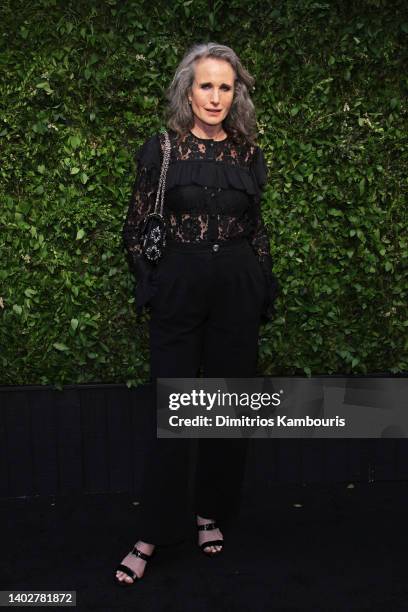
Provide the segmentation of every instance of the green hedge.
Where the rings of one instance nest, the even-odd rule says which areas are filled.
[[[259,372],[279,375],[333,373],[401,372],[408,370],[407,193],[407,70],[408,14],[405,0],[319,1],[202,0],[121,2],[113,1],[3,0],[0,17],[1,182],[0,237],[0,384],[71,384],[93,382],[125,382],[130,385],[148,380],[148,317],[135,317],[132,279],[120,236],[135,174],[134,152],[145,139],[163,126],[164,92],[186,48],[193,42],[212,40],[233,46],[257,81],[253,97],[257,109],[260,139],[269,167],[269,182],[263,201],[263,215],[270,234],[275,270],[282,287],[275,320],[261,328]]]

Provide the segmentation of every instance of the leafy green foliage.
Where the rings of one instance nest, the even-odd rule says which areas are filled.
[[[234,47],[257,82],[252,96],[257,109],[261,144],[269,164],[269,183],[263,199],[264,219],[270,233],[275,269],[282,287],[275,320],[263,327],[260,340],[260,372],[271,374],[399,372],[408,370],[407,255],[407,59],[408,13],[404,0],[389,3],[382,0],[316,2],[312,0],[258,1],[236,0],[152,2],[115,0],[61,3],[57,0],[4,0],[1,10],[0,95],[1,103],[0,234],[0,384],[78,384],[88,382],[126,382],[129,386],[148,379],[147,317],[136,319],[132,291],[134,282],[126,262],[120,235],[135,174],[134,153],[145,138],[162,127],[166,88],[183,53],[192,42],[214,40]]]

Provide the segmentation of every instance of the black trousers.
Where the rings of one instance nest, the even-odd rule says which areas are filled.
[[[151,377],[154,388],[158,377],[197,377],[201,368],[204,377],[251,377],[256,375],[259,329],[262,306],[265,295],[265,282],[259,262],[246,239],[215,244],[188,244],[174,243],[167,245],[166,251],[155,272],[157,291],[151,302],[150,335]],[[139,539],[155,544],[169,544],[183,538],[191,511],[188,499],[188,481],[190,465],[191,439],[156,438],[156,412],[154,404],[151,411],[152,419],[148,436],[150,441],[143,482],[141,501],[141,526]],[[194,491],[194,512],[206,518],[212,518],[222,523],[234,515],[239,506],[240,491],[246,463],[247,439],[198,439],[196,473]]]

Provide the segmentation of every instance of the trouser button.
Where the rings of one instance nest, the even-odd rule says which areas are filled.
[[[212,246],[212,250],[215,252],[217,252],[219,249],[219,244],[215,244]]]

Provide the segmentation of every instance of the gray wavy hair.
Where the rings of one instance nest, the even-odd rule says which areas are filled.
[[[195,44],[188,49],[177,68],[171,83],[165,92],[168,103],[165,113],[167,128],[179,134],[180,139],[194,126],[194,116],[187,97],[188,89],[193,85],[195,70],[195,62],[203,58],[211,57],[222,59],[230,63],[235,73],[234,96],[230,110],[223,122],[223,128],[232,139],[238,142],[246,142],[256,145],[257,129],[255,108],[248,91],[253,87],[255,80],[243,66],[237,55],[230,47],[213,42]]]

